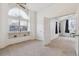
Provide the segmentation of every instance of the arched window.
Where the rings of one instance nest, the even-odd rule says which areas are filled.
[[[28,15],[22,10],[18,8],[12,8],[8,13],[9,16],[18,17],[24,18],[25,19],[29,19]]]
[[[29,31],[30,26],[29,28],[30,23],[27,23],[31,21],[30,20],[28,14],[21,9],[19,8],[13,8],[11,9],[10,9],[8,13],[9,19],[8,20],[9,28],[9,32],[25,32]]]

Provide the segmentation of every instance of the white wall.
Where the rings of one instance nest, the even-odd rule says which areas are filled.
[[[55,18],[51,18],[53,19],[49,19],[50,23],[49,21],[50,25],[50,32],[51,36],[50,39],[52,40],[58,38],[59,34],[59,20]],[[56,23],[57,21],[57,25],[58,33],[57,34],[55,33]]]
[[[44,26],[46,25],[44,24],[45,22],[44,23],[45,19],[44,18],[47,17],[49,21],[49,18],[58,17],[58,16],[63,16],[63,15],[73,14],[73,13],[77,13],[77,18],[78,18],[77,23],[79,25],[79,7],[77,11],[77,6],[78,6],[78,4],[68,4],[66,3],[66,4],[54,4],[54,5],[49,6],[48,8],[46,8],[41,11],[40,11],[37,13],[37,37],[39,40],[43,40],[45,44],[48,44],[49,41],[49,36],[45,37],[45,35],[47,35],[47,32],[45,33],[45,27]],[[75,49],[76,49],[76,52],[78,56],[78,53],[77,52],[78,52],[78,45],[79,45],[78,42],[79,42],[78,38],[79,39],[78,37],[77,38],[75,38],[75,40],[73,39],[75,41]],[[58,35],[54,35],[54,31],[52,35],[54,35],[54,36],[52,36],[52,38],[51,39],[55,38],[54,39],[58,37]],[[77,26],[77,31],[79,31],[79,26]],[[48,30],[46,29],[46,31]],[[53,28],[54,26],[52,27]],[[78,32],[77,32],[79,34]],[[47,26],[48,26],[48,25]],[[49,27],[48,28],[49,28]],[[49,33],[48,33],[49,34]],[[47,41],[48,41],[48,42]]]
[[[36,24],[37,18],[37,13],[33,11],[30,11],[30,16],[31,28],[31,34],[36,40],[36,30],[37,24],[36,26],[37,22]]]
[[[36,12],[31,11],[30,17],[31,16],[30,18],[31,22],[30,20],[31,24],[31,33],[30,31],[31,35],[30,36],[22,37],[20,37],[8,39],[8,11],[10,8],[8,4],[7,3],[5,4],[6,3],[2,4],[4,3],[0,4],[0,48],[2,48],[8,45],[20,42],[32,39],[35,39],[36,37],[35,38],[36,34]],[[15,6],[16,5],[12,6],[15,7]]]
[[[8,14],[7,16],[8,12],[7,13],[8,9],[8,4],[0,4],[0,47],[1,47],[3,43],[4,46],[6,40],[7,42],[8,39],[8,34],[7,31],[8,33],[8,28],[7,24]]]
[[[75,31],[76,17],[75,15],[76,13],[73,14],[67,15],[59,17],[58,19],[61,24],[61,31],[60,35],[66,36],[70,36],[70,34],[71,33],[74,33]],[[69,33],[65,33],[65,29],[66,19],[70,20],[69,21],[69,31],[71,32]],[[74,28],[72,28],[71,23],[71,21],[74,21]]]
[[[65,20],[61,22],[61,31],[60,35],[64,35],[65,33],[65,27],[66,21]]]
[[[79,35],[79,4],[77,5],[76,16],[76,20],[77,18],[76,22],[77,26],[76,27],[77,31],[76,29],[76,34]],[[78,55],[79,57],[79,36],[76,36],[78,40],[77,39],[76,50],[78,50],[77,53],[78,51]]]
[[[45,17],[44,20],[44,39],[46,40],[43,40],[43,44],[48,44],[50,41],[51,34],[50,33],[50,23],[49,18]]]
[[[76,5],[78,4],[55,4],[53,5],[52,5],[47,8],[43,9],[43,10],[38,12],[37,17],[37,38],[40,40],[44,40],[44,17],[46,17],[50,18],[64,15],[69,14],[75,13],[76,11]]]

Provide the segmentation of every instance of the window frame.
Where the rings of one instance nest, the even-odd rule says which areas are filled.
[[[8,32],[11,33],[24,32],[29,32],[29,29],[28,28],[30,24],[27,22],[30,22],[30,18],[29,20],[30,17],[28,16],[31,14],[26,13],[28,14],[26,14],[25,10],[21,9],[17,7],[18,9],[23,11],[24,13],[25,11],[25,13],[29,18],[26,19],[22,17],[24,16],[16,16],[18,17],[8,15],[8,22],[10,18],[12,20],[13,19],[18,20],[19,24],[19,30],[17,31],[10,31],[9,28],[10,24],[8,24]],[[20,26],[20,21],[26,21],[27,23],[26,27],[27,25],[27,31],[21,31]],[[12,7],[9,11],[12,9],[13,9]],[[31,26],[30,29],[31,31]],[[9,12],[8,13],[9,15]],[[19,14],[20,14],[20,13],[19,12]]]

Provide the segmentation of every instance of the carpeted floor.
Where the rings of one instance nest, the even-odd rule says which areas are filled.
[[[42,41],[34,40],[32,41],[28,41],[16,44],[9,46],[0,50],[0,56],[70,56],[75,55],[75,50],[72,45],[72,42],[68,41],[52,40],[51,43],[45,46],[43,46]]]

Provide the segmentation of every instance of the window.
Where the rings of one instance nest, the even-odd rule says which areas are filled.
[[[19,31],[19,21],[14,19],[9,19],[11,20],[9,26],[9,31]]]
[[[75,33],[76,28],[75,27],[76,22],[74,21],[76,20],[73,19],[69,20],[69,29],[71,33]]]
[[[29,19],[28,15],[22,10],[18,8],[14,8],[10,10],[8,14],[10,16],[16,17],[20,17],[25,19]]]
[[[8,12],[9,18],[9,31],[12,32],[22,32],[27,31],[31,28],[29,27],[30,25],[30,21],[28,15],[22,10],[18,8],[14,8],[12,9]]]
[[[20,23],[20,30],[21,32],[28,31],[28,23],[27,25],[28,21],[23,20],[25,21],[21,20]]]

